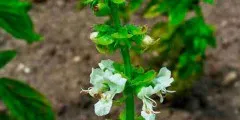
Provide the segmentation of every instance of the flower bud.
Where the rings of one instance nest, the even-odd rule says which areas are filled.
[[[92,32],[90,35],[90,39],[93,40],[95,40],[98,35],[99,32]]]
[[[149,45],[153,44],[154,40],[148,35],[146,35],[143,40],[143,44],[145,45]]]

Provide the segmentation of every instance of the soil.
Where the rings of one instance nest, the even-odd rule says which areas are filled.
[[[24,41],[15,40],[10,36],[2,31],[0,34],[0,49],[18,49],[18,55],[6,68],[0,71],[0,75],[19,79],[28,83],[48,97],[48,99],[52,102],[54,110],[56,111],[58,120],[100,120],[108,118],[117,118],[116,116],[119,112],[118,108],[113,108],[111,114],[105,117],[97,117],[94,113],[93,106],[96,101],[87,95],[80,95],[81,88],[87,88],[90,86],[89,81],[89,76],[92,67],[96,67],[99,61],[108,57],[101,55],[97,52],[94,45],[89,39],[89,35],[91,32],[91,25],[103,22],[105,18],[98,18],[94,17],[90,10],[86,8],[80,11],[76,9],[76,0],[48,0],[45,2],[39,3],[35,3],[30,13],[34,22],[37,31],[45,37],[44,41],[28,45]],[[174,103],[172,108],[162,106],[160,115],[158,113],[158,118],[162,120],[240,120],[240,55],[240,0],[216,0],[215,6],[203,5],[204,14],[207,22],[216,26],[217,34],[218,47],[207,51],[207,61],[205,67],[205,74],[194,86],[189,96],[181,96],[178,101]],[[139,19],[138,17],[134,17],[133,22],[141,24],[146,24],[146,20]],[[118,56],[110,56],[111,59],[120,60]],[[139,103],[138,108],[141,108],[141,103]]]

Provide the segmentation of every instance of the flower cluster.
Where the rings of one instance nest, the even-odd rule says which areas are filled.
[[[81,91],[89,93],[92,97],[97,98],[100,100],[95,104],[95,112],[98,116],[102,116],[108,114],[110,111],[113,101],[114,96],[118,93],[120,93],[124,90],[127,79],[122,76],[121,74],[117,73],[113,65],[114,62],[110,60],[102,60],[99,64],[99,68],[93,69],[92,68],[92,72],[90,76],[90,83],[94,86],[92,87],[91,87],[87,90],[83,90]],[[173,93],[175,91],[170,91],[165,88],[169,87],[174,80],[171,77],[171,73],[166,67],[162,67],[164,68],[161,68],[158,74],[152,81],[152,85],[146,87],[142,87],[138,93],[137,94],[138,98],[139,98],[143,101],[143,105],[141,114],[144,119],[147,120],[154,120],[155,118],[155,114],[160,112],[158,112],[153,110],[154,109],[152,108],[157,106],[157,104],[154,100],[150,98],[153,94],[155,94],[160,97],[160,101],[162,104],[163,100],[163,94],[169,93]]]
[[[120,48],[123,46],[127,46],[130,48],[134,48],[131,50],[136,50],[134,51],[139,52],[142,50],[144,51],[146,48],[156,43],[156,40],[154,40],[148,35],[146,35],[147,29],[147,27],[145,26],[138,26],[129,24],[117,29],[109,25],[105,24],[98,24],[93,27],[94,30],[95,31],[90,34],[90,38],[96,45],[97,50],[102,53],[111,53],[119,48]]]
[[[100,100],[95,104],[95,112],[98,116],[102,116],[108,114],[110,111],[113,101],[114,96],[118,93],[120,93],[124,90],[126,81],[128,81],[124,78],[123,78],[121,74],[117,73],[114,72],[113,61],[109,60],[102,60],[100,64],[99,62],[99,67],[101,68],[92,69],[92,72],[90,76],[90,83],[94,86],[92,87],[91,87],[87,90],[82,90],[82,92],[86,92],[90,94],[92,97],[97,98]]]
[[[153,111],[153,107],[156,107],[157,103],[152,99],[149,97],[154,94],[155,94],[160,97],[160,101],[161,103],[163,102],[163,98],[162,94],[171,93],[176,92],[174,91],[170,91],[166,89],[166,88],[170,86],[173,81],[174,81],[172,77],[171,79],[171,73],[166,67],[162,67],[164,68],[161,68],[157,76],[153,81],[154,86],[143,87],[137,95],[143,102],[142,112],[141,113],[142,117],[146,120],[154,120],[155,118],[155,114],[160,112]]]

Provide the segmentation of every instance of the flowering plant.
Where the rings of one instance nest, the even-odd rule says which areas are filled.
[[[95,108],[95,113],[99,116],[105,115],[109,113],[113,103],[114,97],[117,94],[124,93],[122,98],[125,103],[125,117],[122,117],[122,119],[131,120],[135,120],[135,110],[134,97],[136,96],[143,101],[143,105],[141,115],[143,119],[150,120],[154,120],[157,112],[152,109],[157,106],[155,100],[151,99],[151,95],[155,94],[160,97],[160,102],[163,102],[163,94],[175,92],[165,89],[169,87],[174,80],[171,77],[171,73],[168,69],[164,67],[160,69],[159,73],[157,73],[153,70],[146,71],[141,67],[136,67],[131,63],[130,50],[134,51],[138,53],[142,53],[148,48],[155,44],[156,40],[152,39],[149,35],[146,35],[147,31],[147,26],[138,26],[131,24],[122,24],[119,15],[119,9],[126,4],[126,0],[85,0],[85,4],[88,4],[93,11],[95,15],[100,17],[105,16],[109,16],[110,20],[104,24],[98,24],[93,27],[94,32],[90,33],[90,38],[96,45],[97,50],[101,53],[105,54],[109,53],[113,53],[120,48],[121,55],[123,60],[123,64],[119,63],[109,60],[102,60],[99,64],[99,68],[93,69],[90,78],[90,83],[93,85],[89,89],[80,91],[88,93],[93,97],[99,100],[94,106]]]

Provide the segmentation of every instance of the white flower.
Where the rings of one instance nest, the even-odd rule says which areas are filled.
[[[156,91],[156,93],[160,98],[160,102],[163,102],[163,98],[162,94],[171,93],[176,92],[174,91],[170,91],[165,88],[169,87],[174,80],[175,79],[171,78],[171,71],[169,71],[166,67],[162,67],[164,68],[161,68],[157,76],[153,81],[154,85],[155,83],[154,91]]]
[[[160,98],[160,102],[163,102],[163,98],[162,94],[171,93],[176,91],[170,91],[166,89],[166,88],[170,86],[173,81],[173,78],[171,78],[171,73],[166,67],[162,67],[164,68],[161,68],[157,76],[153,81],[154,87],[151,86],[151,85],[147,87],[143,87],[138,94],[138,98],[139,98],[143,101],[143,105],[141,113],[141,116],[146,120],[155,120],[156,113],[160,113],[153,110],[154,109],[152,108],[157,106],[157,104],[154,100],[149,97],[154,94],[155,94],[159,96]]]
[[[112,105],[112,99],[114,98],[115,94],[120,93],[123,91],[127,80],[120,75],[122,74],[114,73],[111,71],[109,70],[113,69],[114,70],[113,66],[110,66],[114,63],[110,60],[104,60],[100,63],[99,64],[100,68],[92,69],[92,72],[90,76],[90,83],[94,86],[92,87],[91,87],[87,90],[83,90],[84,92],[88,92],[91,96],[99,99],[99,100],[95,105],[95,111],[96,115],[101,116],[105,115],[109,113]]]
[[[90,35],[90,39],[92,40],[96,40],[94,39],[98,36],[99,32],[92,32]]]
[[[146,35],[143,40],[143,44],[145,45],[149,45],[153,44],[154,40],[148,35]]]
[[[155,112],[153,109],[153,107],[156,107],[157,103],[152,99],[149,97],[154,94],[155,94],[155,92],[152,86],[148,86],[150,87],[143,87],[140,91],[137,96],[141,99],[142,99],[143,103],[141,114],[142,117],[146,120],[155,120],[155,114],[160,112]]]
[[[94,105],[96,115],[101,116],[103,116],[109,113],[113,102],[113,100],[112,100],[114,96],[113,97],[113,92],[112,94],[109,90],[108,92],[106,92],[102,94],[102,98]]]

